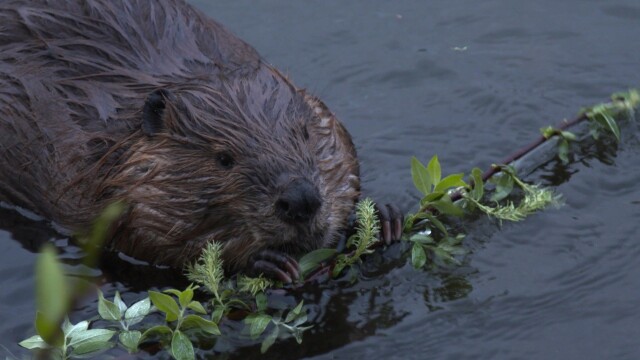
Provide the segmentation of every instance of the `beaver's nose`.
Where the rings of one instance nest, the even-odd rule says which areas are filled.
[[[321,200],[319,192],[312,183],[305,179],[295,179],[287,184],[275,204],[276,212],[281,219],[290,222],[307,222],[314,216],[321,205]]]

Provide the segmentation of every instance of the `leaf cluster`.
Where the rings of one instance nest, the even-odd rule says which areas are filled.
[[[453,174],[441,179],[441,169],[437,156],[433,156],[426,167],[414,157],[411,163],[412,176],[416,189],[422,193],[419,210],[414,214],[408,216],[404,226],[404,232],[410,235],[404,238],[412,243],[411,260],[414,268],[424,268],[429,257],[434,260],[430,263],[436,265],[459,264],[457,256],[464,255],[467,251],[460,245],[465,235],[460,233],[454,234],[440,219],[446,216],[462,216],[477,209],[500,220],[518,221],[529,215],[550,205],[558,203],[558,196],[549,190],[535,185],[526,184],[517,177],[514,168],[507,166],[501,166],[499,175],[492,179],[495,187],[488,200],[495,205],[491,206],[484,202],[485,188],[482,171],[476,167],[471,171],[469,183],[465,182],[463,173]],[[524,196],[518,204],[511,201],[500,203],[512,194],[515,184],[523,190]],[[455,203],[450,199],[453,192],[463,199]],[[556,133],[554,129],[544,129],[545,133],[551,136]],[[566,132],[559,135],[571,138],[571,134]]]
[[[103,329],[89,329],[89,321],[82,321],[76,324],[71,324],[66,317],[62,324],[61,331],[63,335],[61,342],[54,344],[49,343],[39,335],[35,335],[20,342],[19,345],[28,349],[42,349],[48,351],[49,358],[56,359],[65,359],[83,357],[94,354],[100,351],[113,347],[114,345],[110,340],[117,332],[113,330]]]
[[[206,246],[198,260],[194,263],[188,265],[185,274],[190,281],[204,286],[207,291],[214,295],[214,300],[220,305],[224,305],[223,292],[223,282],[224,278],[223,261],[221,256],[222,250],[222,244],[215,242],[209,242]]]
[[[273,286],[282,285],[261,276],[254,278],[242,275],[237,277],[237,286],[233,286],[229,281],[225,281],[222,265],[221,252],[221,245],[213,243],[207,246],[196,263],[187,268],[187,275],[189,279],[202,285],[215,296],[211,303],[215,309],[212,315],[212,321],[218,322],[234,305],[246,311],[251,309],[246,298],[241,294],[249,294],[253,297],[256,311],[250,313],[244,321],[248,328],[251,338],[256,339],[261,336],[269,324],[274,324],[274,329],[263,339],[261,349],[264,354],[277,338],[289,334],[295,337],[297,341],[301,342],[302,332],[311,327],[301,325],[307,321],[306,312],[302,311],[302,302],[292,310],[287,313],[287,317],[283,321],[281,310],[272,315],[268,314],[267,299],[264,291]]]
[[[614,135],[617,142],[620,142],[620,130],[615,118],[624,113],[629,113],[634,111],[640,104],[640,92],[634,88],[626,92],[621,92],[613,94],[611,98],[611,102],[598,104],[582,110],[590,121],[590,132],[594,139],[598,139],[603,130]]]
[[[571,132],[554,128],[550,126],[540,129],[543,136],[548,139],[554,136],[559,136],[558,149],[558,156],[563,164],[568,164],[569,160],[569,148],[570,142],[576,140],[576,135]]]
[[[165,319],[168,324],[173,324],[173,328],[167,325],[157,325],[145,331],[142,335],[142,339],[147,339],[152,337],[159,338],[161,342],[170,344],[169,348],[172,355],[175,359],[195,359],[195,353],[193,345],[185,331],[193,329],[201,331],[210,335],[220,336],[221,334],[217,323],[211,320],[205,318],[199,315],[207,315],[207,312],[200,302],[193,300],[194,290],[199,287],[191,285],[182,291],[170,289],[163,292],[149,291],[149,297],[154,306],[161,312],[165,314]]]
[[[242,275],[239,275],[237,279],[238,291],[241,292],[248,293],[255,297],[259,294],[276,285],[274,281],[270,279],[266,278],[261,275],[257,277],[250,277]]]
[[[428,263],[428,258],[433,260],[428,264],[460,264],[456,257],[467,252],[461,245],[464,234],[451,234],[451,232],[439,218],[446,216],[452,216],[459,217],[464,215],[464,208],[452,202],[451,193],[462,191],[470,191],[475,193],[480,199],[483,195],[483,188],[471,185],[464,181],[464,173],[456,173],[442,178],[442,170],[437,156],[433,156],[426,166],[414,156],[411,161],[411,170],[414,186],[423,195],[419,204],[419,210],[415,213],[407,216],[404,226],[404,232],[410,235],[404,239],[412,243],[411,252],[412,265],[417,269],[425,267]],[[473,173],[481,180],[481,171],[475,168]]]
[[[119,292],[116,291],[113,302],[105,299],[101,291],[98,291],[99,298],[98,305],[98,311],[101,319],[119,323],[121,331],[119,335],[119,342],[131,353],[136,352],[142,336],[141,331],[129,329],[134,325],[138,323],[153,310],[149,298],[146,298],[135,303],[129,307],[122,301]]]
[[[520,221],[528,216],[549,206],[558,206],[561,201],[561,197],[550,190],[537,185],[527,184],[517,177],[514,167],[502,165],[500,173],[496,182],[496,190],[491,198],[494,205],[493,207],[482,203],[478,200],[465,194],[464,198],[472,203],[480,210],[487,215],[494,217],[501,222],[504,220],[513,221]],[[512,201],[508,201],[504,204],[498,203],[507,197],[513,190],[514,184],[518,186],[523,191],[524,195],[518,205]]]
[[[462,209],[454,205],[450,197],[450,191],[460,188],[465,188],[470,186],[463,180],[465,174],[459,173],[449,175],[441,179],[441,167],[437,156],[433,156],[426,167],[416,157],[412,157],[411,162],[411,173],[415,188],[423,194],[420,204],[419,214],[424,212],[428,209],[434,209],[442,214],[456,216],[462,216],[464,213]],[[410,216],[408,220],[412,220]]]
[[[246,310],[251,310],[245,297],[240,296],[240,293],[245,292],[251,293],[254,297],[258,292],[258,288],[261,291],[274,284],[269,280],[261,277],[257,278],[239,277],[239,287],[235,286],[225,278],[223,267],[223,261],[221,257],[222,251],[222,245],[218,243],[212,242],[207,244],[197,261],[187,267],[185,274],[188,279],[198,284],[202,285],[207,292],[213,295],[211,303],[214,308],[212,320],[217,322],[230,311],[233,306],[237,306]]]
[[[354,250],[350,253],[344,253],[337,256],[336,262],[332,271],[332,275],[336,277],[347,267],[351,268],[357,263],[361,262],[361,257],[372,252],[372,247],[379,241],[378,236],[380,229],[380,225],[379,220],[376,215],[375,205],[371,199],[366,198],[359,202],[356,208],[356,233],[351,236],[347,241],[347,248]]]
[[[91,334],[96,334],[84,327],[84,323],[80,323],[75,327],[69,324],[66,315],[74,299],[85,293],[87,288],[85,283],[78,281],[72,283],[66,280],[63,265],[58,261],[55,248],[47,243],[42,249],[36,263],[36,313],[35,320],[36,336],[26,340],[24,347],[38,345],[30,348],[50,349],[54,355],[63,358],[87,354],[93,345],[100,343],[101,336],[96,340],[90,340],[94,337],[84,338],[87,331]],[[94,223],[93,230],[89,235],[82,237],[81,243],[86,253],[83,263],[86,268],[92,267],[95,263],[107,232],[110,226],[120,215],[124,209],[123,203],[113,203],[107,207]],[[37,337],[38,341],[28,341]]]
[[[269,325],[272,325],[271,329],[263,339],[261,345],[261,352],[264,353],[274,344],[277,339],[292,336],[295,338],[299,345],[302,341],[302,333],[313,326],[303,326],[307,321],[307,314],[303,310],[304,301],[300,301],[296,307],[286,313],[287,314],[283,319],[283,311],[278,311],[272,315],[266,314],[266,302],[258,308],[258,312],[249,315],[244,320],[248,327],[251,338],[257,339],[267,332]]]

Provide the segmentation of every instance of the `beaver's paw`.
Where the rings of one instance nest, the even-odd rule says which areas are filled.
[[[265,249],[257,253],[251,257],[247,273],[252,276],[256,276],[263,275],[268,278],[286,283],[291,283],[300,279],[299,266],[297,261],[284,253],[272,250]]]
[[[381,228],[380,231],[380,239],[384,241],[388,246],[393,241],[397,241],[401,239],[404,221],[404,215],[397,206],[390,204],[381,205],[376,203],[375,207],[380,223]]]

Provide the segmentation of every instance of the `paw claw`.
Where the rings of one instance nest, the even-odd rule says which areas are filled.
[[[395,241],[399,241],[402,236],[404,217],[401,211],[397,206],[390,204],[381,205],[377,204],[375,206],[381,224],[380,239],[388,245]]]
[[[277,251],[265,249],[257,253],[252,257],[248,266],[248,272],[252,275],[257,276],[262,274],[266,277],[286,283],[291,283],[300,279],[298,262],[288,255]]]

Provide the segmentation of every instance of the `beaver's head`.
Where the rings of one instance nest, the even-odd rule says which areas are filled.
[[[140,112],[141,126],[121,147],[125,149],[120,159],[110,170],[100,190],[101,198],[122,199],[130,206],[114,244],[116,248],[135,257],[157,263],[179,266],[196,257],[208,241],[224,243],[223,258],[228,269],[236,270],[245,266],[249,257],[259,250],[270,248],[293,254],[305,252],[331,244],[340,236],[359,193],[358,164],[350,135],[320,101],[293,87],[281,74],[271,68],[264,66],[253,76],[168,86],[149,94]]]

